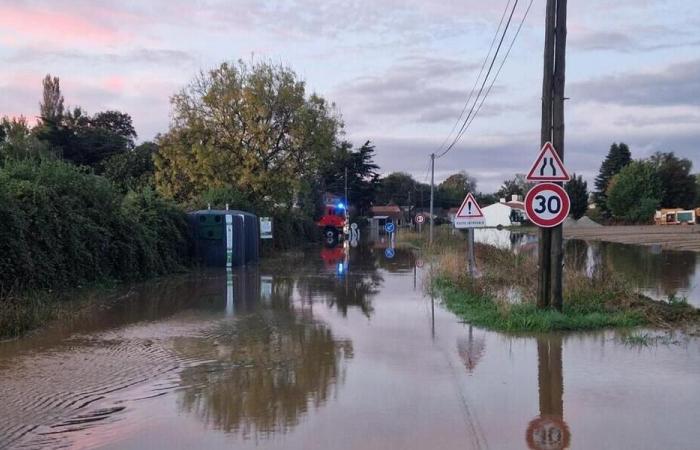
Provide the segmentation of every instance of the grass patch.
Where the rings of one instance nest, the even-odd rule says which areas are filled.
[[[629,327],[646,324],[643,317],[638,311],[609,311],[565,306],[562,312],[551,310],[539,310],[533,303],[525,302],[513,304],[454,285],[448,278],[438,278],[433,284],[440,294],[446,306],[453,312],[466,321],[474,325],[500,331],[513,332],[542,332],[588,330],[610,327]]]
[[[85,286],[79,286],[73,289],[51,290],[25,290],[19,294],[7,293],[0,296],[0,340],[18,337],[55,320],[76,320],[80,318],[82,313],[95,303],[90,300],[95,298],[97,292],[101,298],[109,294],[120,284],[116,280],[106,279],[99,282],[92,282]]]
[[[504,332],[541,332],[591,330],[597,329],[645,326],[670,328],[700,323],[700,311],[683,301],[658,302],[641,295],[625,281],[611,273],[599,273],[589,274],[569,268],[574,264],[565,264],[564,281],[564,303],[562,311],[537,309],[536,300],[537,263],[530,254],[516,254],[511,251],[477,243],[475,250],[479,276],[474,278],[468,277],[463,244],[451,237],[451,246],[442,245],[434,246],[432,252],[434,263],[431,286],[435,288],[447,307],[465,321],[474,325]]]

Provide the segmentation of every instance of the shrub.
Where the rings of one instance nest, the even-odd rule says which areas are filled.
[[[136,279],[180,269],[189,262],[189,240],[184,213],[149,190],[122,197],[108,180],[64,162],[43,160],[39,162],[29,161],[10,162],[0,170],[0,251],[0,293],[15,288],[49,288],[67,286],[104,279]]]

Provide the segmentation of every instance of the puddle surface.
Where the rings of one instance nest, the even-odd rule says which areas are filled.
[[[700,441],[696,418],[700,403],[700,346],[697,339],[643,347],[625,344],[614,331],[590,334],[513,337],[468,327],[423,294],[423,260],[398,248],[390,259],[383,248],[358,247],[349,249],[314,249],[231,273],[212,271],[185,277],[175,277],[132,287],[128,296],[74,324],[52,327],[23,339],[0,344],[0,448],[82,448],[131,449],[153,448],[378,449],[518,449],[522,448],[695,449]]]

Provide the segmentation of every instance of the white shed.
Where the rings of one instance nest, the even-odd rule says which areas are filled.
[[[516,197],[508,203],[503,199],[499,202],[482,208],[485,219],[485,226],[490,227],[520,225],[525,219],[524,204]]]

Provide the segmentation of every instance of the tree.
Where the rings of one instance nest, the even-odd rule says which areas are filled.
[[[602,164],[598,175],[595,180],[595,185],[596,191],[595,198],[597,206],[605,217],[609,217],[610,215],[607,205],[607,192],[610,180],[631,162],[631,153],[628,146],[622,142],[618,144],[614,142],[610,148],[608,154]]]
[[[696,174],[695,176],[696,184],[696,198],[695,202],[696,206],[699,205],[700,205],[700,174]]]
[[[607,194],[607,204],[611,213],[615,218],[634,223],[648,223],[653,217],[654,213],[660,202],[663,195],[663,191],[661,182],[652,163],[645,161],[634,161],[627,165],[616,175],[610,180]]]
[[[110,110],[97,113],[89,120],[90,126],[110,131],[112,133],[123,138],[129,149],[134,149],[134,141],[137,137],[137,134],[133,126],[132,119],[129,114],[120,112],[115,110]]]
[[[130,190],[139,191],[146,187],[154,187],[153,176],[155,168],[153,161],[153,155],[157,152],[158,148],[156,144],[152,142],[144,142],[144,143],[127,152],[117,154],[111,157],[105,162],[103,175],[114,183],[122,192],[126,192]]]
[[[439,207],[447,208],[460,206],[467,194],[470,192],[474,193],[476,190],[476,180],[463,171],[449,176],[448,178],[438,185],[437,194],[437,203]]]
[[[504,180],[503,184],[496,194],[499,198],[504,198],[510,202],[512,195],[516,195],[524,197],[529,190],[534,186],[535,183],[527,182],[525,174],[516,174],[514,178]]]
[[[52,150],[63,158],[76,164],[89,166],[93,168],[100,174],[103,169],[103,163],[113,155],[126,152],[134,148],[134,140],[137,136],[131,118],[128,114],[112,110],[98,113],[91,117],[79,106],[70,111],[65,111],[58,77],[47,75],[43,81],[43,99],[40,105],[40,121],[31,132],[38,139],[45,142]]]
[[[33,136],[25,117],[13,118],[3,117],[0,121],[0,165],[5,163],[6,161],[45,157],[50,155],[47,145]]]
[[[377,203],[383,205],[392,203],[399,205],[407,205],[416,204],[416,189],[417,183],[410,174],[403,172],[393,172],[384,177],[379,180],[379,186],[377,196]]]
[[[303,197],[318,181],[317,173],[337,148],[337,137],[342,127],[342,123],[333,106],[317,95],[306,96],[304,83],[298,79],[292,70],[284,66],[267,63],[246,64],[240,60],[237,64],[225,63],[207,73],[201,73],[182,91],[171,98],[173,119],[169,131],[157,139],[159,149],[154,158],[156,168],[155,179],[158,190],[168,196],[180,200],[191,199],[212,188],[233,187],[249,194],[254,201],[291,208],[296,197]]]
[[[570,214],[577,220],[585,214],[588,208],[588,196],[587,183],[580,175],[578,176],[574,173],[572,176],[571,180],[565,183],[565,189],[569,196],[571,204]]]
[[[347,167],[348,181],[348,194],[350,206],[354,207],[359,215],[367,215],[374,201],[380,184],[379,177],[376,171],[379,167],[373,161],[375,147],[368,141],[358,150],[354,152],[352,144],[344,140],[339,146],[332,163],[327,166],[321,175],[323,180],[324,190],[344,197],[345,169]]]
[[[668,208],[691,208],[695,206],[696,188],[696,182],[695,177],[691,174],[692,164],[690,160],[676,157],[673,152],[667,153],[657,152],[650,157],[650,162],[654,165],[663,190],[663,195],[661,199],[661,207]]]
[[[60,123],[64,113],[64,99],[60,90],[60,82],[58,77],[52,77],[48,73],[42,81],[43,89],[43,99],[40,103],[40,118],[42,122],[57,124]]]

